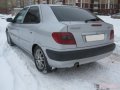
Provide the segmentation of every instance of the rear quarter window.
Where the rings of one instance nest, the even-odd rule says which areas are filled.
[[[65,6],[51,6],[51,8],[53,12],[58,20],[59,21],[83,21],[95,18],[97,17],[95,16],[91,13],[86,10],[78,8],[79,7]]]

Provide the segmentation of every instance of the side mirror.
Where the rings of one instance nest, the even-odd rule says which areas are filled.
[[[11,18],[7,18],[6,21],[9,22],[13,22],[13,19]]]

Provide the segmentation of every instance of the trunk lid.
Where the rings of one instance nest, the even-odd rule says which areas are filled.
[[[76,41],[77,47],[88,47],[92,46],[103,45],[111,42],[110,37],[110,33],[113,28],[112,25],[106,23],[102,21],[92,21],[85,23],[87,22],[75,22],[71,21],[73,22],[60,22],[63,24],[67,25],[68,29],[67,30],[72,33]]]

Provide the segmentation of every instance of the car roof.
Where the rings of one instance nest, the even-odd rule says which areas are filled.
[[[49,23],[54,22],[56,23],[59,22],[56,17],[51,8],[49,7],[53,6],[57,7],[62,6],[68,6],[70,5],[60,5],[46,4],[37,4],[33,5],[27,6],[28,7],[36,6],[41,7],[42,11],[41,9],[42,15],[41,21],[44,22],[48,22],[46,23],[51,22]],[[71,7],[75,7],[77,6],[69,6]],[[47,18],[46,19],[46,17],[47,17]]]

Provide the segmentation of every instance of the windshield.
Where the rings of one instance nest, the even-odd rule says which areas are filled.
[[[92,19],[95,19],[97,17],[95,16],[91,13],[83,9],[81,9],[77,7],[67,6],[51,6],[52,9],[56,17],[59,21],[84,21]]]

